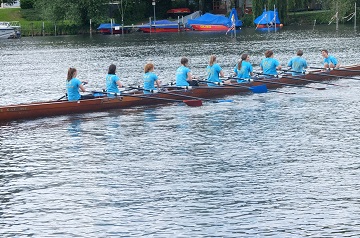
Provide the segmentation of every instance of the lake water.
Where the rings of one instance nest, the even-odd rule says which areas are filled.
[[[327,90],[285,87],[279,90],[296,94],[290,95],[273,93],[230,96],[232,103],[206,103],[201,107],[194,108],[176,104],[45,118],[34,120],[0,123],[0,237],[360,237],[360,164],[357,160],[360,156],[359,134],[360,126],[360,82],[352,79],[340,79],[334,83],[350,87],[326,86]],[[64,95],[66,73],[69,67],[77,67],[79,79],[89,80],[88,89],[103,89],[108,66],[114,62],[118,67],[118,75],[126,85],[141,85],[143,65],[150,60],[155,63],[155,71],[164,83],[173,81],[181,56],[188,56],[193,74],[202,75],[211,54],[216,54],[220,65],[228,75],[244,50],[249,53],[256,70],[265,50],[273,49],[278,60],[285,65],[298,48],[302,48],[309,65],[319,67],[322,61],[320,50],[325,47],[345,65],[360,63],[360,35],[351,27],[340,25],[338,33],[333,26],[320,26],[292,29],[286,28],[276,33],[255,33],[253,29],[245,29],[234,37],[213,33],[135,34],[120,36],[69,36],[26,38],[0,41],[0,105],[57,99]],[[324,85],[310,84],[315,87]]]

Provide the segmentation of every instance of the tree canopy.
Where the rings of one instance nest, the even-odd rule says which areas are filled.
[[[34,7],[41,12],[42,20],[59,21],[68,20],[76,22],[77,24],[88,25],[90,18],[95,23],[100,23],[105,21],[109,21],[109,18],[115,18],[117,22],[125,21],[124,24],[130,24],[139,21],[143,21],[149,17],[153,17],[153,0],[63,0],[22,0],[25,1],[34,1]],[[252,0],[253,11],[254,17],[261,15],[264,8],[272,10],[275,6],[279,13],[280,21],[286,25],[287,15],[289,11],[307,10],[311,4],[314,4],[314,0]],[[189,7],[193,10],[201,9],[205,12],[211,11],[213,2],[212,0],[201,0],[197,1],[181,0],[175,2],[171,0],[156,0],[156,12],[157,20],[166,16],[166,10],[175,7]],[[354,5],[356,1],[360,8],[360,0],[328,0],[326,1],[320,1],[323,9],[327,9],[334,13],[339,12],[339,19],[354,12]],[[235,0],[231,0],[230,2],[233,8],[236,2]],[[2,0],[5,2],[15,2],[15,0]],[[195,3],[196,1],[196,5],[190,5]]]

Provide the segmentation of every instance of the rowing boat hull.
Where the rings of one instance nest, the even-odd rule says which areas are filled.
[[[99,111],[104,111],[112,109],[121,109],[133,107],[162,104],[172,102],[172,100],[180,100],[191,99],[186,96],[211,99],[222,97],[226,95],[231,95],[243,93],[250,93],[249,87],[262,85],[266,84],[267,88],[271,89],[281,87],[287,84],[295,84],[299,85],[308,83],[305,81],[294,79],[292,75],[268,80],[271,82],[264,82],[256,81],[248,83],[237,84],[237,87],[231,86],[207,87],[208,86],[193,87],[190,89],[173,89],[169,88],[171,95],[162,93],[150,94],[146,96],[142,94],[138,95],[115,97],[111,98],[107,97],[102,97],[71,102],[65,100],[57,101],[41,102],[25,104],[4,106],[0,106],[0,122],[45,117],[78,113],[94,112]],[[318,81],[332,80],[338,77],[342,77],[360,75],[360,65],[352,65],[339,70],[334,70],[325,73],[318,70],[302,76],[303,79]]]

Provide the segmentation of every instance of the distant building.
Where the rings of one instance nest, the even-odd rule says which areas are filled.
[[[218,14],[226,14],[230,11],[232,7],[235,7],[240,15],[242,15],[246,13],[251,13],[252,5],[252,0],[213,0],[213,5],[212,10],[213,8],[213,13]]]
[[[5,3],[5,5],[2,1],[1,4],[1,8],[7,8],[16,7],[14,8],[20,7],[20,0],[17,0],[15,4],[11,5]]]

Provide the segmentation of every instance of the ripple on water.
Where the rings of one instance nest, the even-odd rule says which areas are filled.
[[[231,96],[233,103],[205,103],[203,107],[193,108],[178,104],[55,117],[26,121],[13,122],[0,125],[0,234],[4,237],[30,236],[39,237],[127,237],[131,236],[180,237],[316,237],[359,236],[359,164],[356,159],[360,154],[358,139],[359,124],[358,81],[342,78],[335,83],[351,87],[326,86],[327,90],[285,87],[278,90],[297,94],[287,95],[275,93]],[[100,89],[104,87],[104,76],[110,63],[116,63],[121,80],[128,85],[140,84],[142,80],[142,67],[149,60],[155,61],[155,68],[163,82],[174,81],[174,74],[181,56],[189,56],[192,72],[202,75],[210,54],[216,54],[225,72],[230,74],[242,51],[248,52],[256,70],[265,49],[274,49],[276,58],[285,64],[299,47],[303,49],[310,65],[321,65],[320,51],[330,37],[334,43],[329,49],[345,64],[360,62],[360,56],[356,50],[359,43],[357,34],[344,26],[339,34],[329,30],[332,26],[313,29],[285,30],[275,34],[261,34],[245,28],[236,39],[220,34],[137,34],[125,36],[59,37],[25,38],[0,44],[2,68],[0,75],[2,88],[0,95],[2,104],[58,99],[64,92],[64,81],[68,67],[73,66],[79,70],[79,79],[90,79],[89,88]],[[13,87],[14,74],[23,81],[20,87]]]

